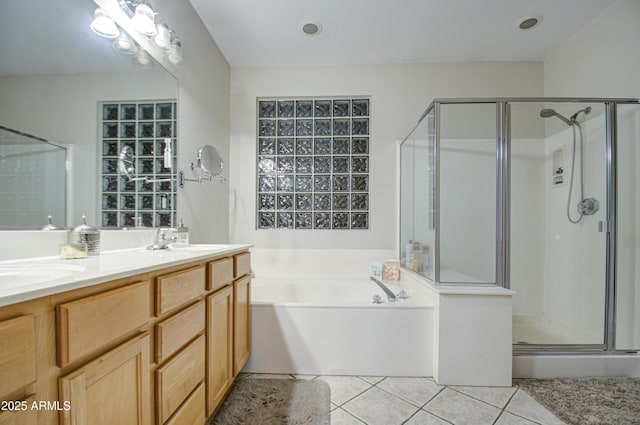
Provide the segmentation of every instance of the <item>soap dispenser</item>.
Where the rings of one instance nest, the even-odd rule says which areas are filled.
[[[178,247],[182,246],[182,247],[190,245],[189,244],[189,228],[184,225],[182,217],[181,216],[177,230],[177,239],[174,244],[174,246]]]

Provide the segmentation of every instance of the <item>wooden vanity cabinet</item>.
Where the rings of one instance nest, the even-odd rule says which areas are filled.
[[[0,424],[79,425],[120,424],[135,425],[203,425],[227,394],[236,375],[248,357],[250,346],[250,255],[240,251],[132,275],[127,277],[0,308],[0,401],[49,403],[47,410],[0,411]]]

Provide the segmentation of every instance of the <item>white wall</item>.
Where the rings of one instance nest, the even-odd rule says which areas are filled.
[[[231,69],[231,178],[230,239],[234,242],[252,243],[261,248],[349,248],[396,249],[396,242],[396,163],[396,140],[406,137],[433,98],[461,97],[541,96],[543,90],[542,63],[442,63],[438,64],[407,64],[311,67],[274,67],[266,68],[240,67]],[[325,231],[255,230],[256,98],[271,96],[338,96],[342,95],[371,96],[371,116],[370,229],[365,231]]]
[[[215,146],[225,163],[224,175],[228,177],[232,169],[230,158],[229,120],[230,116],[229,95],[230,69],[227,61],[188,0],[158,0],[154,3],[170,25],[178,34],[182,42],[184,59],[181,65],[169,68],[178,81],[179,90],[178,111],[178,166],[185,171],[187,177],[194,177],[188,165],[195,160],[199,147],[206,144]],[[191,228],[190,243],[227,242],[229,225],[229,183],[222,183],[215,180],[201,184],[186,182],[184,189],[177,189],[178,216],[184,217],[185,224]]]
[[[618,0],[589,25],[577,33],[544,60],[544,96],[614,97],[640,97],[640,56],[638,52],[638,44],[640,40],[640,26],[637,21],[640,16],[640,2],[636,0]]]

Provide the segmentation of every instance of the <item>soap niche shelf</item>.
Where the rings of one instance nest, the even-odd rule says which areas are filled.
[[[565,172],[566,168],[565,161],[564,149],[562,147],[553,151],[552,156],[551,179],[551,183],[552,187],[561,186],[565,184]]]

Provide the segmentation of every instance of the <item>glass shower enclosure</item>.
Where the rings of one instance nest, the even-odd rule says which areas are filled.
[[[53,223],[62,228],[66,224],[67,205],[66,187],[67,183],[67,149],[44,139],[0,125],[0,179],[2,183],[0,187],[0,230],[33,230],[40,229],[48,224],[48,216],[52,217]]]
[[[438,285],[497,285],[513,290],[513,343],[515,352],[626,352],[640,350],[640,241],[640,173],[636,171],[640,162],[640,105],[637,99],[535,98],[486,99],[440,99],[432,102],[410,134],[400,145],[400,261],[405,268]]]

